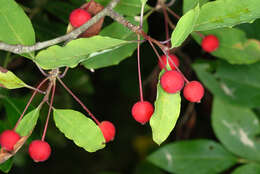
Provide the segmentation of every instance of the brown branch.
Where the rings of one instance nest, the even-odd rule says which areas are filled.
[[[103,17],[107,15],[118,3],[121,0],[113,0],[108,4],[109,5],[105,8],[99,13],[93,17],[86,23],[77,29],[65,35],[46,41],[42,42],[39,42],[33,45],[29,46],[21,45],[19,44],[15,45],[9,44],[2,42],[0,42],[0,50],[8,51],[13,53],[18,54],[26,53],[42,49],[62,42],[72,40],[76,38],[86,30],[98,21]]]
[[[149,40],[154,43],[162,49],[166,51],[170,50],[169,49],[168,47],[160,43],[160,42],[153,38],[147,35],[140,27],[133,24],[127,20],[122,16],[113,10],[111,10],[113,9],[109,10],[107,15],[111,17],[113,19],[119,23],[123,25],[129,29],[134,32],[138,35],[142,35],[146,40]]]

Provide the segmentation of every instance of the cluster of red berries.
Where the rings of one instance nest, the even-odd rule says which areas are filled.
[[[31,142],[29,146],[29,154],[32,159],[36,162],[40,162],[44,161],[48,159],[51,153],[51,149],[50,145],[46,142],[41,140],[35,140]],[[0,134],[0,144],[3,149],[7,151],[13,151],[16,144],[20,139],[20,135],[13,130],[6,130]]]

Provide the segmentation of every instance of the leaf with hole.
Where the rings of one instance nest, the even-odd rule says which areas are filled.
[[[222,147],[222,145],[210,140],[193,140],[189,141],[181,141],[174,143],[168,144],[160,148],[160,149],[148,156],[148,160],[157,166],[171,173],[190,174],[217,174],[231,167],[236,164],[237,160],[234,155],[229,152]]]
[[[66,137],[74,141],[75,144],[89,152],[94,152],[105,147],[105,140],[103,135],[100,129],[95,123],[95,122],[81,113],[73,110],[65,109],[54,109],[54,120],[57,127],[58,127],[60,131],[64,133]]]

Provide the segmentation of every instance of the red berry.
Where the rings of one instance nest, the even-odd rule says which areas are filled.
[[[29,146],[29,154],[32,159],[36,162],[42,162],[46,160],[50,157],[51,152],[51,148],[49,144],[47,142],[40,140],[34,140],[34,142],[33,140]]]
[[[0,138],[0,143],[1,147],[8,151],[12,151],[14,147],[14,146],[18,141],[20,138],[19,134],[12,130],[5,130],[5,131],[1,133]]]
[[[154,111],[153,105],[150,102],[146,101],[140,101],[136,103],[135,103],[132,108],[132,115],[134,119],[138,122],[142,124],[144,124],[148,121],[149,121]]]
[[[172,71],[166,71],[161,77],[160,82],[161,86],[164,90],[166,92],[171,93],[175,93],[179,91],[183,88],[184,84],[184,80],[183,75],[179,72],[175,70],[170,70]]]
[[[193,102],[200,102],[201,99],[204,95],[204,89],[200,82],[196,81],[192,81],[188,83],[187,83],[184,88],[183,93],[184,96],[188,101]]]
[[[172,70],[175,70],[176,69],[174,65],[175,63],[176,66],[179,67],[179,61],[178,57],[173,54],[171,54],[170,53],[168,62]],[[161,61],[159,61],[159,65],[160,69],[161,69],[165,68],[163,67],[167,65],[167,57],[168,56],[165,55],[161,56],[162,63]],[[173,61],[174,63],[173,65]]]
[[[70,15],[69,19],[72,26],[75,27],[79,27],[85,23],[90,19],[91,19],[91,14],[84,10],[80,8],[73,10]]]
[[[113,125],[114,124],[108,121],[102,121],[99,125],[99,127],[101,130],[104,137],[106,141],[107,142],[112,141],[114,139],[116,131],[115,126]]]
[[[208,52],[212,52],[216,50],[219,46],[219,41],[217,37],[213,35],[208,35],[204,37],[202,41],[201,45],[204,51]]]

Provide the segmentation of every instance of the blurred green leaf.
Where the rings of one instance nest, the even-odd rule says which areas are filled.
[[[200,9],[199,5],[198,5],[193,9],[192,9],[185,14],[185,15],[181,17],[176,26],[176,27],[173,32],[171,36],[171,38],[172,48],[180,46],[185,40],[193,30],[193,29],[198,18],[199,17]]]
[[[157,89],[157,98],[155,102],[155,110],[150,120],[150,124],[152,129],[153,139],[158,145],[165,141],[170,134],[173,129],[174,128],[180,113],[181,101],[180,93],[170,94],[164,91],[161,87],[160,82],[158,82]]]
[[[72,4],[65,1],[55,0],[50,0],[52,1],[48,1],[48,2],[44,7],[47,11],[62,21],[66,24],[70,23],[69,22],[69,16],[72,11],[77,7]]]
[[[38,53],[34,61],[40,65],[43,69],[51,69],[64,66],[75,67],[79,63],[87,59],[88,55],[94,53],[98,54],[98,52],[105,52],[106,50],[115,49],[115,48],[123,45],[128,43],[128,41],[121,40],[107,37],[99,36],[92,36],[94,37],[86,38],[82,38],[74,40],[68,43],[66,46],[62,47],[57,45],[49,47],[49,48]]]
[[[236,164],[237,160],[231,153],[227,151],[219,144],[213,141],[207,140],[193,140],[189,141],[185,141],[168,144],[162,147],[157,151],[148,156],[148,160],[159,167],[171,173],[190,174],[216,174],[221,172],[227,169]]]
[[[252,107],[256,107],[260,105],[260,79],[258,73],[260,67],[260,63],[253,64],[249,65],[231,65],[222,61],[218,61],[217,68],[215,73],[210,72],[211,67],[209,63],[205,62],[200,62],[193,64],[193,68],[194,68],[199,78],[208,89],[216,96],[230,103],[236,104],[238,105]]]
[[[257,117],[250,109],[240,106],[235,106],[227,103],[220,99],[215,96],[213,105],[212,122],[213,128],[215,133],[218,138],[228,150],[237,155],[245,158],[253,160],[260,161],[260,142],[258,141],[256,136],[260,134],[260,126],[259,121]]]
[[[28,86],[29,85],[27,85],[20,79],[14,74],[10,71],[1,67],[0,68],[0,87],[3,87],[9,89],[13,89],[20,88]]]
[[[86,68],[91,69],[96,69],[119,64],[123,59],[127,58],[133,54],[137,47],[137,43],[130,43],[125,45],[118,47],[114,49],[108,50],[105,52],[101,52],[101,54],[95,54],[95,53],[90,55],[87,60],[82,63]],[[114,22],[108,26],[103,29],[100,33],[100,35],[105,36],[106,36],[118,39],[127,40],[131,41],[132,40],[137,40],[136,34],[131,31],[118,22]],[[143,29],[146,33],[148,30],[148,25],[147,20],[144,20],[143,27]],[[126,17],[126,19],[130,21],[132,23],[138,25],[138,22],[134,20],[134,17]]]
[[[143,161],[145,162],[141,162],[140,165],[139,163],[134,173],[135,174],[164,174],[163,171],[151,163],[147,161]]]
[[[0,19],[0,40],[9,44],[33,45],[35,42],[35,34],[31,23],[29,18],[26,15],[20,6],[13,0],[7,0],[9,1],[4,0],[0,0],[0,14],[1,12]],[[27,54],[23,54],[24,56],[32,59],[34,57],[34,53],[32,52]]]
[[[197,3],[198,4],[201,6],[210,1],[208,0],[183,0],[183,14],[184,14],[190,10],[196,7]]]
[[[260,18],[260,13],[259,9],[260,5],[260,1],[258,0],[246,0],[248,1],[240,0],[218,0],[216,1],[212,1],[205,4],[201,7],[200,14],[195,26],[194,30],[197,31],[202,31],[209,30],[226,27],[232,27],[235,25],[242,23],[249,23],[258,18]]]
[[[59,129],[60,131],[64,133],[66,137],[74,141],[75,144],[89,152],[94,152],[105,147],[105,140],[101,131],[99,127],[90,119],[85,116],[81,113],[73,110],[65,109],[54,109],[54,120],[56,125]]]
[[[1,100],[4,104],[5,109],[7,118],[8,122],[9,120],[8,128],[13,128],[13,127],[16,123],[18,119],[22,113],[27,103],[26,103],[25,99],[16,98],[12,98],[6,95],[2,94],[0,94],[0,98]],[[34,109],[34,107],[30,105],[28,108],[27,112],[28,112]]]
[[[13,163],[13,159],[11,158],[9,159],[5,162],[2,164],[0,164],[0,170],[5,173],[9,173],[10,169],[11,170]]]
[[[123,15],[131,16],[135,16],[139,14],[141,12],[141,8],[142,4],[141,5],[140,0],[120,0],[120,1],[117,6],[116,6],[114,10],[120,14]],[[103,0],[94,0],[97,2],[103,5],[104,6],[105,6],[111,1]],[[150,9],[150,7],[146,5],[144,10],[145,12]]]
[[[37,108],[25,115],[21,121],[18,125],[16,129],[16,132],[19,133],[20,136],[27,136],[32,132],[34,128],[37,123],[37,122],[39,115],[41,107],[39,105]]]
[[[245,33],[241,30],[233,28],[221,28],[223,29],[212,30],[204,32],[201,32],[205,35],[207,35],[212,34],[218,37],[219,41],[219,48],[215,51],[210,54],[212,54],[229,62],[229,63],[236,64],[249,64],[254,63],[260,60],[260,41],[253,39],[248,39]],[[194,33],[193,35],[197,42],[201,43],[202,38],[197,35],[199,34]]]
[[[246,34],[248,39],[249,38],[253,38],[259,40],[260,40],[260,31],[259,33],[260,27],[260,19],[255,20],[253,23],[248,24],[250,23],[248,23],[242,24],[238,26],[237,27],[237,28],[243,30]]]
[[[250,164],[246,164],[239,167],[235,169],[232,173],[233,174],[259,174],[260,172],[260,165],[258,164],[252,163],[248,163]]]

